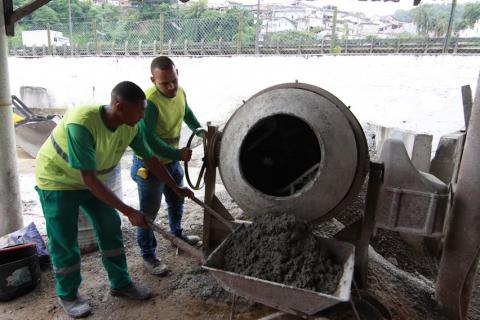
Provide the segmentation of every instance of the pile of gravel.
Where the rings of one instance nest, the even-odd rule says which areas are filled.
[[[341,274],[342,266],[335,261],[327,250],[323,248],[316,237],[312,233],[308,225],[304,222],[296,220],[295,216],[288,214],[275,215],[271,214],[266,214],[255,219],[252,225],[240,229],[231,236],[226,244],[225,259],[225,270],[296,287],[331,294],[336,290]]]

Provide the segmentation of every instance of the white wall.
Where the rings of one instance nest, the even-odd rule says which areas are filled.
[[[471,56],[326,56],[322,57],[242,57],[174,58],[180,73],[180,82],[186,90],[190,105],[202,122],[223,120],[246,99],[266,87],[285,82],[293,82],[297,80],[322,87],[340,98],[362,122],[368,121],[387,126],[435,134],[434,145],[438,135],[455,131],[463,126],[462,98],[460,89],[462,85],[470,84],[474,90],[480,68],[480,57]],[[123,80],[130,80],[145,88],[149,85],[149,65],[152,58],[39,58],[33,59],[9,58],[9,63],[12,94],[18,94],[21,85],[46,87],[60,108],[89,103],[108,103],[110,91],[115,84]]]

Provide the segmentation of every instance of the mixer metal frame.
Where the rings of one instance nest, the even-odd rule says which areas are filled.
[[[365,288],[367,281],[368,249],[371,237],[375,228],[386,228],[397,231],[416,234],[428,237],[446,236],[448,243],[458,242],[455,249],[452,244],[444,251],[440,265],[440,276],[437,280],[436,295],[437,301],[445,307],[445,313],[453,319],[463,319],[469,303],[469,298],[472,288],[471,281],[475,272],[474,266],[478,264],[479,252],[476,241],[471,242],[465,241],[470,235],[474,230],[476,210],[457,210],[461,215],[462,222],[454,224],[450,221],[445,221],[446,233],[434,233],[428,228],[423,228],[422,221],[410,228],[399,229],[396,224],[388,225],[377,224],[376,216],[382,208],[378,205],[392,204],[382,196],[382,189],[395,188],[401,195],[410,181],[402,178],[383,182],[385,172],[401,174],[403,169],[397,169],[396,161],[387,160],[383,163],[371,161],[367,159],[361,159],[358,168],[363,168],[365,173],[369,173],[365,210],[362,218],[341,230],[334,236],[335,239],[355,244],[355,275],[356,283],[359,288]],[[204,141],[205,156],[203,160],[205,167],[201,172],[199,179],[205,174],[205,203],[220,215],[234,225],[244,223],[246,221],[236,221],[215,194],[215,188],[219,163],[222,134],[218,127],[209,124]],[[203,244],[204,254],[209,255],[232,231],[205,209],[203,225]],[[473,160],[478,148],[478,138],[474,138],[479,130],[480,126],[476,126],[480,113],[480,88],[477,92],[474,109],[472,113],[474,120],[469,122],[467,135],[470,139],[461,153],[465,155],[467,150]],[[458,198],[467,197],[475,190],[470,187],[478,184],[466,185],[480,176],[472,173],[471,168],[477,161],[466,161],[462,160],[460,168],[464,170],[462,180],[458,179],[458,184],[465,183],[465,189],[460,192],[455,192],[449,201],[449,207]],[[348,205],[363,183],[365,174],[361,178],[357,178],[350,191],[342,202],[334,211],[338,213]],[[303,84],[284,84],[263,90],[255,96],[273,88],[296,87],[317,92],[314,87]],[[430,197],[438,195],[432,188],[424,191],[420,185],[417,191]],[[402,218],[415,218],[418,212],[413,210],[402,213]],[[392,205],[389,212],[398,214],[392,218],[399,219],[398,209],[401,204],[395,202],[396,207]],[[281,319],[285,314],[271,315],[265,319]],[[455,268],[461,265],[463,269],[453,275],[450,271]],[[329,213],[324,217],[317,219],[323,221],[335,215]],[[441,210],[435,213],[428,211],[426,216],[431,218],[432,214],[439,215]],[[472,206],[477,206],[479,202],[473,200],[467,203]],[[353,115],[347,115],[348,118],[358,124]],[[464,255],[460,261],[455,259],[460,253]],[[403,205],[410,205],[416,201],[420,204],[422,200],[416,200]],[[459,286],[456,279],[465,280]],[[461,230],[467,230],[469,235],[464,235]],[[352,129],[363,130],[355,125]],[[451,292],[450,287],[455,287],[455,292]],[[326,92],[329,95],[340,102],[336,97]],[[403,164],[410,162],[407,157]],[[414,174],[411,181],[416,179]],[[454,204],[453,210],[457,209]],[[322,94],[326,93],[321,89]]]

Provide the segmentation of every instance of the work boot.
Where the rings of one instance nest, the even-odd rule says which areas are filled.
[[[148,299],[152,297],[152,293],[151,290],[138,283],[132,283],[128,285],[120,288],[111,288],[109,293],[113,296],[120,296],[125,297],[136,300],[144,300]]]
[[[88,301],[77,296],[73,298],[64,298],[58,297],[58,301],[67,315],[73,318],[80,318],[88,316],[92,312]]]
[[[169,271],[168,267],[158,259],[154,257],[150,258],[144,258],[143,260],[143,264],[145,268],[150,274],[158,276],[165,276]]]
[[[196,245],[200,240],[200,237],[199,237],[195,235],[183,235],[179,237],[181,239],[187,243],[192,246]]]

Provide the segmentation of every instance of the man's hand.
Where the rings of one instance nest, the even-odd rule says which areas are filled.
[[[175,191],[178,196],[183,197],[191,198],[195,196],[194,195],[193,191],[188,188],[184,187],[178,187]]]
[[[190,161],[192,154],[192,150],[186,147],[185,146],[182,150],[181,148],[182,154],[182,159],[180,160],[185,161]]]
[[[133,226],[137,226],[143,228],[149,228],[148,221],[148,219],[142,212],[132,208],[125,213],[125,214]]]

